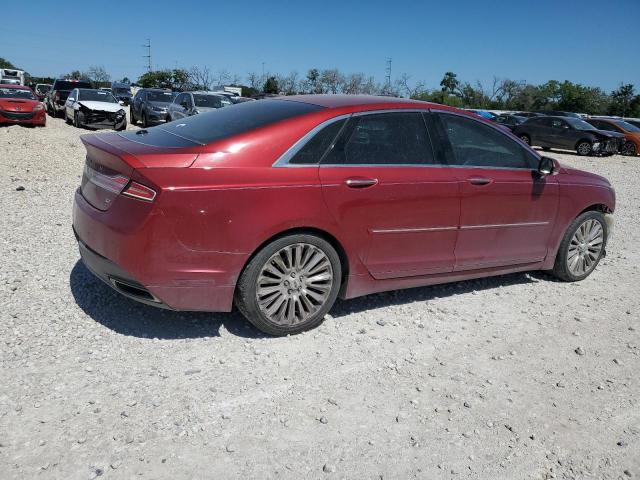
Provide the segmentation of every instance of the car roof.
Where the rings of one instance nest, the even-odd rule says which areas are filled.
[[[309,95],[282,96],[276,98],[279,100],[292,101],[312,104],[328,108],[334,108],[381,105],[387,108],[395,105],[400,106],[414,105],[421,108],[429,108],[432,106],[440,108],[442,106],[438,104],[415,100],[385,96],[363,95],[313,94]]]

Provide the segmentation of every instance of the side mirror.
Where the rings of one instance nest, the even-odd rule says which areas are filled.
[[[119,105],[123,106],[125,105],[124,101],[120,100],[119,102],[118,100]]]
[[[554,172],[556,167],[554,160],[548,157],[542,157],[539,162],[538,168],[538,172],[541,176],[545,176],[550,175]]]

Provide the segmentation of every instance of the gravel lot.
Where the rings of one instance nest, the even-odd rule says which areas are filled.
[[[589,478],[610,479],[640,477],[640,273],[638,259],[640,240],[640,158],[616,157],[583,159],[571,154],[552,154],[564,163],[608,176],[617,189],[616,231],[605,258],[592,276],[578,284],[557,283],[543,274],[524,274],[374,295],[337,304],[324,324],[312,332],[289,338],[265,338],[236,314],[193,314],[162,311],[126,300],[92,277],[80,262],[71,227],[71,203],[83,169],[84,151],[78,136],[86,132],[49,118],[47,128],[0,127],[0,346],[0,475],[1,479],[174,478],[402,478],[458,478],[503,479]]]

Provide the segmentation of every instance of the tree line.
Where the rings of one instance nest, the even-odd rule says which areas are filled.
[[[186,69],[166,69],[146,72],[137,79],[136,85],[148,88],[170,88],[177,91],[190,90],[211,90],[224,85],[242,87],[244,96],[252,96],[268,94],[365,94],[401,96],[464,108],[522,111],[562,110],[582,113],[631,117],[640,117],[640,95],[633,84],[622,84],[615,90],[607,92],[598,87],[592,87],[568,81],[550,80],[543,84],[536,85],[510,79],[496,77],[488,84],[460,80],[454,72],[446,72],[437,88],[428,88],[423,81],[413,81],[409,75],[403,74],[393,82],[385,83],[377,82],[374,77],[363,73],[344,73],[337,69],[310,68],[304,76],[293,71],[288,74],[273,73],[259,74],[250,71],[244,79],[223,69],[214,72],[207,67],[193,67]],[[97,87],[110,85],[111,77],[103,66],[92,66],[86,71],[75,70],[60,77],[90,80]],[[31,77],[30,81],[34,83],[51,83],[53,78],[43,77],[39,78]],[[0,68],[16,68],[13,64],[0,57]],[[125,83],[132,83],[125,77],[121,81]]]

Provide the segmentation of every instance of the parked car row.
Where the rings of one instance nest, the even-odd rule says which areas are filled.
[[[481,115],[505,129],[511,131],[527,144],[542,147],[545,151],[554,148],[575,150],[579,155],[611,155],[617,153],[632,156],[638,155],[640,151],[640,121],[606,117],[589,117],[570,112],[560,111],[548,111],[544,112],[524,112],[502,113],[490,118],[485,115]]]

